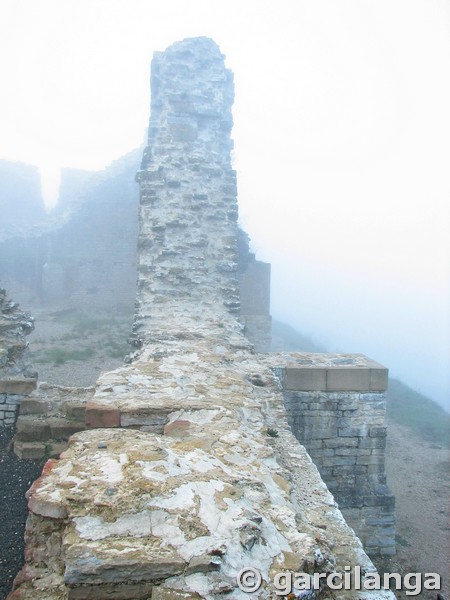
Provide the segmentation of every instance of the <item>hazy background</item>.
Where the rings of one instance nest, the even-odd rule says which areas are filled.
[[[389,367],[392,374],[449,408],[450,323],[449,264],[450,185],[448,176],[450,153],[450,3],[441,0],[157,0],[2,0],[0,7],[0,157],[39,165],[47,205],[56,201],[60,167],[99,169],[142,143],[149,116],[149,76],[151,54],[186,36],[208,35],[218,43],[235,75],[234,138],[241,221],[250,235],[258,257],[273,263],[272,313],[333,350],[365,353]]]

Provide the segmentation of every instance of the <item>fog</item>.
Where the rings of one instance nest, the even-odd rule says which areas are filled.
[[[272,315],[317,339],[331,351],[362,352],[390,367],[390,373],[449,408],[450,396],[449,188],[450,92],[450,6],[445,0],[271,0],[213,0],[89,0],[3,0],[0,9],[0,57],[3,93],[0,98],[0,157],[39,166],[47,205],[56,202],[60,167],[99,169],[142,143],[149,115],[149,77],[151,54],[184,37],[206,35],[216,40],[235,75],[234,137],[241,221],[259,258],[272,263]]]

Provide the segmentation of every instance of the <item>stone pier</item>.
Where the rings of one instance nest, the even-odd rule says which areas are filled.
[[[289,422],[295,436],[304,445],[328,487],[333,494],[348,523],[354,528],[370,556],[383,556],[395,554],[395,499],[386,484],[385,461],[386,428],[384,424],[386,406],[385,396],[388,380],[388,370],[381,365],[363,355],[353,354],[326,354],[292,353],[271,356],[272,365],[277,365],[283,384],[285,404]]]

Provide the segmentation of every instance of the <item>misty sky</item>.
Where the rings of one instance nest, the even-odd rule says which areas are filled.
[[[241,217],[259,257],[272,263],[272,314],[324,343],[332,351],[362,352],[390,367],[391,373],[449,407],[450,322],[449,277],[450,177],[450,3],[443,0],[161,0],[2,0],[0,7],[0,157],[38,165],[47,202],[55,202],[61,166],[98,170],[142,143],[149,116],[149,73],[152,53],[188,36],[207,35],[218,43],[235,75],[236,95],[233,132]]]

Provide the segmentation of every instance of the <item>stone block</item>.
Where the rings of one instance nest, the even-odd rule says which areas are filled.
[[[152,592],[153,584],[149,583],[141,582],[138,584],[113,584],[91,585],[84,585],[68,588],[68,600],[146,600],[152,596]]]
[[[363,426],[359,427],[354,427],[340,428],[338,429],[338,433],[339,437],[366,437],[368,433],[368,427],[366,426]]]
[[[107,539],[98,544],[86,541],[73,545],[66,551],[65,560],[66,567],[64,577],[66,584],[73,586],[80,584],[124,583],[142,582],[149,583],[181,574],[186,567],[186,562],[178,556],[175,550],[168,545],[163,553],[152,552],[142,544],[137,543],[135,549],[132,544],[136,541],[130,541],[130,546],[126,552],[118,553],[113,541]]]
[[[52,417],[47,419],[47,422],[50,427],[51,433],[51,438],[57,440],[66,440],[73,434],[83,430],[86,428],[84,422],[80,422],[72,421],[66,419],[60,418]]]
[[[333,460],[333,465],[337,466],[346,465],[355,465],[357,460],[355,456],[346,456],[348,457],[342,456],[335,456]]]
[[[41,442],[26,442],[15,440],[13,446],[14,452],[19,459],[39,459],[44,457],[46,453],[46,445]]]
[[[333,368],[331,367],[327,369],[326,380],[326,391],[370,391],[370,369],[362,367],[353,367],[341,368],[337,367]]]
[[[317,391],[326,390],[326,368],[296,367],[286,367],[284,377],[284,385],[287,390],[310,391],[319,390]]]
[[[387,516],[368,517],[367,516],[365,520],[367,525],[379,527],[390,526],[394,526],[395,524],[395,519],[394,515],[385,515]]]
[[[76,420],[77,421],[84,421],[86,416],[86,403],[82,403],[66,402],[63,406],[63,410],[67,418]]]
[[[336,456],[359,456],[359,452],[357,448],[337,448],[332,452],[334,452]]]
[[[380,391],[379,392],[361,393],[360,396],[360,401],[361,401],[375,408],[380,408],[376,406],[381,403],[381,409],[385,404],[385,394]]]
[[[29,498],[28,506],[29,510],[35,514],[45,517],[48,517],[54,519],[63,519],[67,517],[67,511],[64,505],[56,500],[42,499],[37,495],[32,494]]]
[[[23,395],[13,394],[8,394],[6,397],[6,404],[10,407],[15,407],[20,404],[23,398]]]
[[[16,428],[17,433],[16,435],[18,440],[31,442],[34,441],[45,441],[51,438],[51,432],[49,424],[44,420],[39,420],[29,416],[27,417],[19,417],[17,421]]]
[[[29,395],[35,388],[36,390],[37,380],[33,378],[23,378],[21,379],[6,379],[0,380],[0,393],[7,394],[14,394]]]
[[[351,437],[336,437],[338,438],[328,439],[324,441],[325,447],[330,448],[356,448],[358,445],[358,440]]]
[[[95,403],[96,402],[88,402],[86,409],[86,429],[101,428],[112,428],[120,426],[120,411],[116,408]]]
[[[219,570],[222,561],[220,557],[214,555],[204,554],[205,555],[194,556],[190,559],[189,563],[184,573],[187,575],[194,573],[206,573]]]
[[[388,387],[388,369],[381,367],[370,368],[370,391],[386,391]]]
[[[302,439],[306,441],[312,439],[325,440],[331,438],[335,438],[337,435],[337,428],[326,428],[313,427],[309,428],[305,428],[303,432]]]
[[[47,414],[49,411],[49,405],[46,401],[39,399],[28,397],[23,399],[20,405],[20,415],[38,415]]]
[[[370,427],[369,433],[370,437],[386,437],[387,433],[387,428],[385,427]]]

